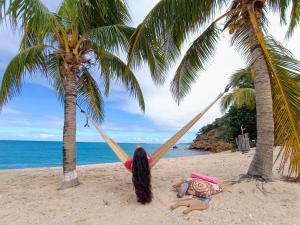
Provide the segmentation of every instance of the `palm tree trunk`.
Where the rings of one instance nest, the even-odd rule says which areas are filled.
[[[77,177],[76,166],[76,73],[68,71],[65,77],[64,86],[65,91],[64,100],[64,119],[63,142],[63,188],[71,187],[79,185],[79,182]]]
[[[256,94],[257,127],[257,140],[256,151],[247,173],[248,175],[256,177],[260,177],[266,180],[272,180],[273,157],[274,137],[274,122],[273,115],[272,96],[270,80],[268,67],[262,50],[260,46],[256,35],[254,29],[251,29],[250,31],[251,47],[251,55],[253,60],[254,72],[254,82]]]

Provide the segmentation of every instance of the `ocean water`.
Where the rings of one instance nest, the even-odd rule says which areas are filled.
[[[27,141],[0,141],[0,169],[36,168],[37,167],[53,167],[62,166],[62,142]],[[120,161],[110,149],[108,145],[104,143],[77,142],[77,164],[80,165],[105,163],[118,162]],[[184,156],[192,156],[206,154],[206,153],[199,151],[187,150],[187,144],[178,144],[178,149],[172,149],[163,157],[168,158],[172,158]],[[131,143],[120,143],[120,146],[130,155],[132,155],[137,144]],[[159,144],[139,144],[150,153],[160,146]]]

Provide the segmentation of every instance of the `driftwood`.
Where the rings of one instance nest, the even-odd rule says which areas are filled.
[[[244,133],[246,134],[238,135],[238,137],[236,139],[236,143],[238,147],[238,150],[242,152],[243,153],[245,153],[249,151],[250,149],[250,144],[249,140],[248,133]]]

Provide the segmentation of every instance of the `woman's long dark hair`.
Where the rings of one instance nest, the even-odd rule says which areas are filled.
[[[143,204],[150,203],[152,200],[153,194],[152,196],[151,179],[151,175],[150,168],[148,162],[148,157],[146,152],[143,148],[139,147],[134,152],[132,167],[132,180],[137,198],[138,202],[139,202]]]

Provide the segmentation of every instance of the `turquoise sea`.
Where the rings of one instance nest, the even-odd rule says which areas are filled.
[[[62,142],[30,141],[0,141],[0,169],[36,168],[37,167],[51,167],[62,166]],[[104,163],[119,162],[119,160],[111,150],[107,144],[101,143],[77,142],[77,164],[79,165]],[[178,144],[178,149],[171,149],[165,156],[165,158],[172,158],[184,156],[191,156],[200,155],[205,153],[198,151],[186,150],[188,144]],[[120,143],[121,147],[128,152],[131,156],[137,144],[133,143]],[[142,144],[138,143],[150,153],[160,146],[159,144]]]

